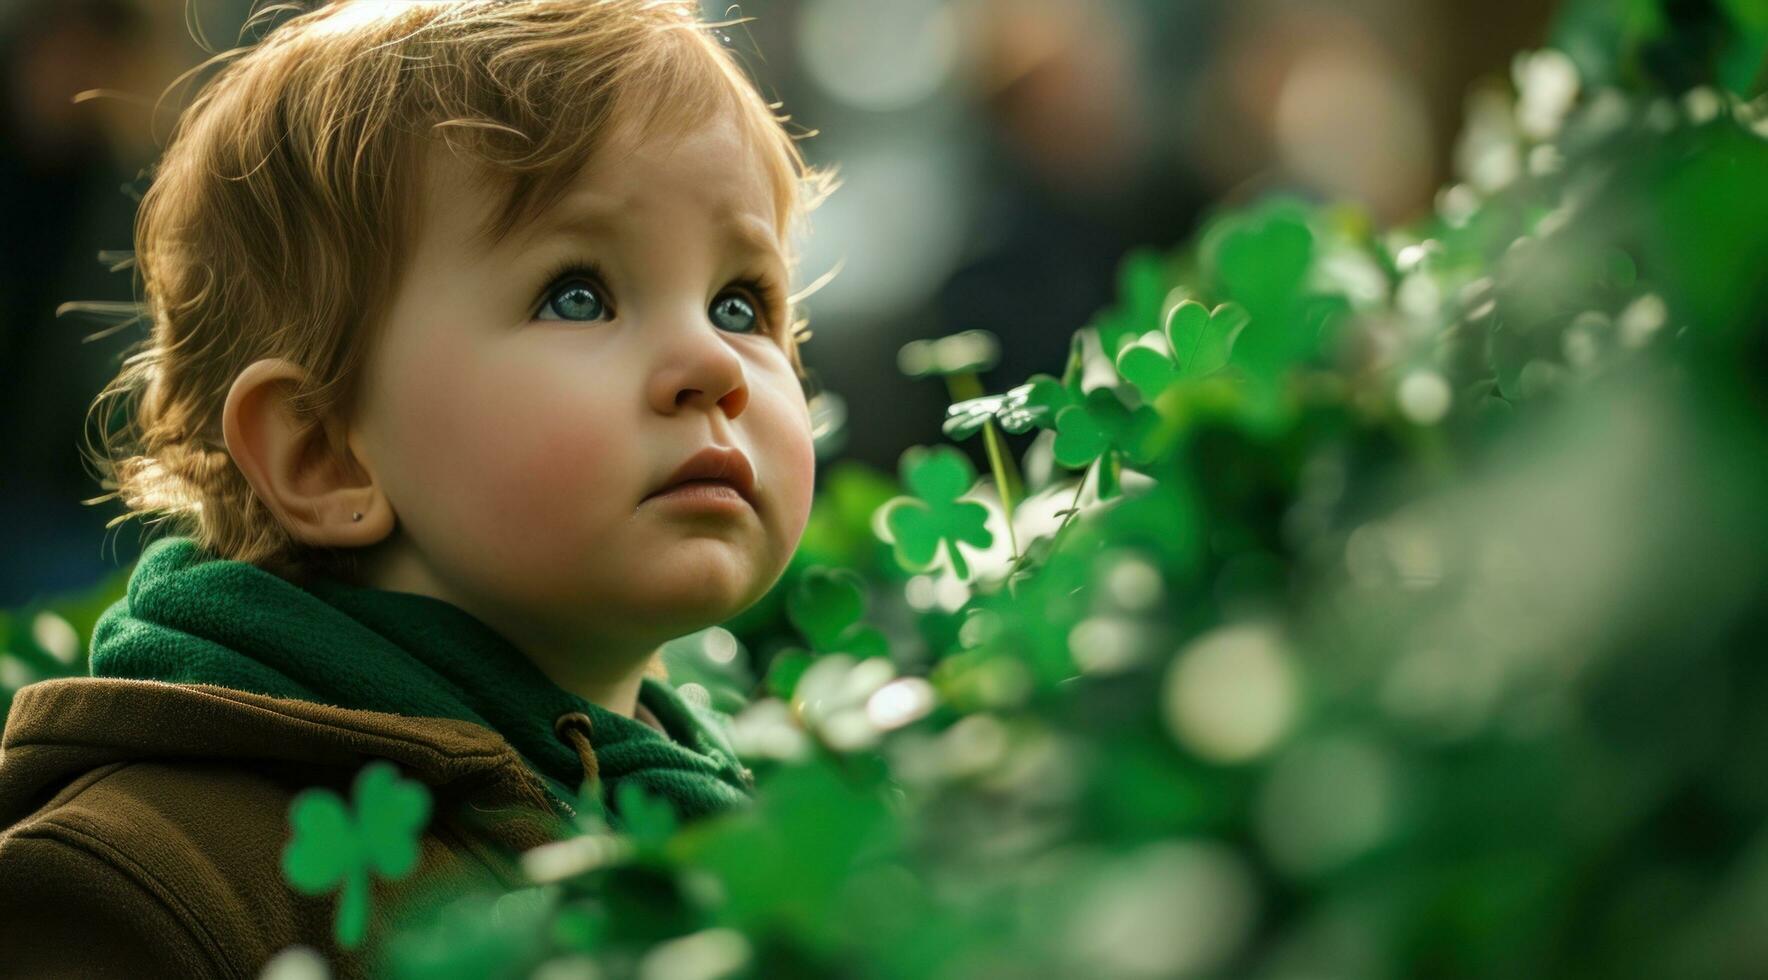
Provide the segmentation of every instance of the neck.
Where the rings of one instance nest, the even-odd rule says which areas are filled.
[[[643,676],[650,675],[666,681],[668,676],[658,644],[640,641],[617,642],[602,638],[591,641],[579,636],[553,636],[514,615],[502,615],[499,610],[477,608],[453,595],[422,568],[385,548],[376,548],[353,567],[347,577],[356,586],[426,595],[448,602],[468,612],[502,635],[557,686],[605,709],[627,717],[634,717]]]
[[[634,717],[643,677],[647,674],[667,678],[662,666],[660,648],[653,647],[634,656],[610,657],[605,649],[590,651],[526,643],[511,637],[528,659],[559,687],[608,710],[629,717]],[[602,668],[593,671],[584,668]]]

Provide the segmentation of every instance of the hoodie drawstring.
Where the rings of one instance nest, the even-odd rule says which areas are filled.
[[[554,731],[556,736],[565,741],[577,752],[583,769],[585,786],[591,784],[599,778],[599,767],[597,758],[590,743],[589,734],[592,730],[592,723],[589,715],[579,712],[568,712],[555,719]]]

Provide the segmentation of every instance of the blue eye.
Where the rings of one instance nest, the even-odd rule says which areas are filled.
[[[749,333],[760,329],[760,318],[753,306],[741,295],[728,295],[715,302],[711,310],[713,320],[716,325],[725,317],[733,318],[739,324],[747,322],[746,326],[729,327],[735,332]]]
[[[551,283],[543,295],[543,301],[534,315],[537,319],[576,322],[592,322],[614,314],[601,286],[605,280],[599,268],[592,263],[573,262],[556,271],[546,281]],[[774,304],[779,301],[769,279],[752,277],[737,280],[729,284],[737,290],[726,292],[716,299],[708,311],[714,325],[731,332],[746,334],[768,331]]]
[[[606,305],[597,292],[582,280],[570,280],[548,294],[548,299],[540,313],[551,311],[561,319],[591,321],[599,318]],[[541,315],[540,319],[549,319]]]

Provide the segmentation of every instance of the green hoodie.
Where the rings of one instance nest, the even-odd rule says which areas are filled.
[[[610,821],[619,826],[615,790],[627,781],[669,801],[683,821],[748,806],[752,782],[725,735],[726,716],[686,702],[669,683],[644,676],[638,702],[664,730],[614,712],[558,687],[502,636],[454,604],[428,596],[359,587],[321,576],[301,587],[254,565],[204,554],[188,536],[158,539],[145,550],[130,579],[126,596],[104,612],[93,633],[91,675],[202,684],[347,708],[473,722],[502,735],[552,791],[554,808],[569,816],[569,800],[578,800],[588,761],[555,732],[555,720],[572,712],[589,716],[589,740]]]

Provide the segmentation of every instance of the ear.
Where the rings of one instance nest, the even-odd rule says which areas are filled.
[[[302,367],[283,359],[265,359],[250,364],[234,381],[223,407],[222,424],[226,447],[252,489],[295,539],[315,547],[358,547],[376,543],[390,534],[395,520],[389,503],[369,470],[346,445],[340,456],[323,423],[300,423],[288,405],[306,376]]]

